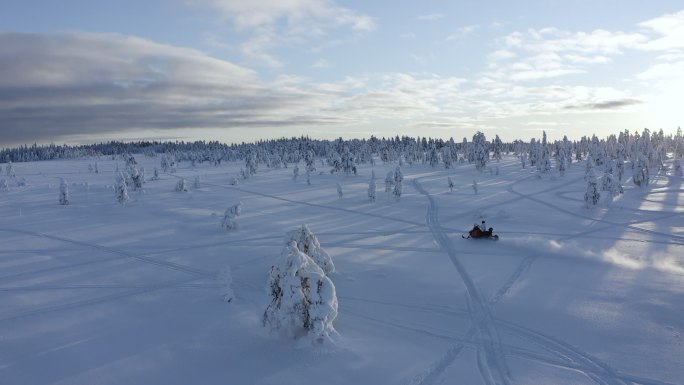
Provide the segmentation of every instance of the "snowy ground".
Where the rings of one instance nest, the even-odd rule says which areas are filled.
[[[404,166],[404,194],[398,203],[384,194],[383,178],[395,165],[375,165],[379,200],[371,205],[366,196],[371,167],[362,165],[358,176],[315,174],[309,187],[304,179],[292,181],[292,168],[272,170],[262,167],[254,179],[230,187],[229,180],[239,172],[240,164],[216,166],[182,164],[177,173],[146,184],[144,193],[130,192],[131,201],[123,207],[116,202],[112,188],[117,161],[101,158],[98,174],[88,172],[88,160],[14,164],[17,175],[27,179],[27,187],[10,183],[10,191],[0,193],[0,384],[535,384],[684,384],[684,185],[667,172],[653,173],[650,187],[641,190],[626,182],[625,194],[608,208],[584,208],[584,162],[572,166],[564,177],[538,177],[510,157],[497,164],[501,174],[479,173],[469,164],[450,170],[422,165]],[[338,270],[331,277],[337,288],[340,307],[335,325],[341,337],[336,346],[314,346],[270,337],[261,325],[268,271],[283,247],[285,232],[306,222],[332,257]],[[482,217],[502,236],[498,242],[463,240],[461,234]],[[216,275],[225,264],[232,268],[236,299],[231,303],[222,302]],[[239,201],[244,202],[239,231],[227,232],[219,227],[225,209]],[[71,205],[58,205],[59,177],[69,181]],[[160,160],[138,156],[149,176]],[[173,191],[179,177],[187,177],[191,189],[185,193]],[[456,182],[456,190],[448,191],[447,175]],[[342,185],[344,198],[337,197],[336,181]],[[201,175],[201,186],[193,189],[194,176]],[[479,194],[470,186],[477,179]]]

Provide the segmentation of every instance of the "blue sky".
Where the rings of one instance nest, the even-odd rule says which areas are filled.
[[[674,132],[681,123],[684,94],[684,5],[675,2],[615,1],[496,1],[478,2],[432,1],[411,2],[296,0],[270,0],[62,1],[4,0],[0,8],[0,147],[26,143],[83,143],[114,139],[147,139],[244,141],[304,134],[319,138],[409,135],[461,139],[479,131],[508,140],[538,138],[545,129],[550,139],[648,129]]]

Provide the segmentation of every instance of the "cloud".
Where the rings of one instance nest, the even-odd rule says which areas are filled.
[[[624,99],[620,100],[612,100],[604,101],[593,103],[589,103],[577,105],[569,105],[564,107],[564,109],[571,110],[611,110],[620,109],[629,106],[642,103],[642,101],[635,99]]]
[[[302,46],[313,41],[320,41],[327,38],[330,30],[345,29],[358,33],[373,31],[376,27],[375,19],[354,10],[341,6],[330,0],[253,0],[249,1],[235,0],[185,0],[186,4],[198,7],[210,8],[217,13],[220,21],[228,23],[236,28],[239,33],[248,36],[239,46],[240,52],[252,63],[268,67],[281,67],[284,63],[271,53],[274,49],[286,46]],[[216,37],[212,43],[216,46]]]
[[[440,13],[432,13],[430,14],[420,15],[416,18],[421,21],[432,21],[441,19],[445,17],[445,15]]]
[[[466,26],[458,28],[456,32],[450,35],[446,38],[447,41],[454,40],[459,40],[474,32],[480,26],[476,25],[468,25],[470,26]]]
[[[137,130],[187,128],[277,127],[332,124],[340,121],[323,111],[339,94],[311,87],[295,87],[261,81],[253,70],[211,57],[196,50],[165,45],[134,37],[113,34],[67,33],[53,35],[0,33],[0,126],[3,130],[2,141],[8,143],[47,141],[84,134],[94,137],[103,133]]]

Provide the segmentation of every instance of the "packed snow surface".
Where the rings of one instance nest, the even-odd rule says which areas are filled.
[[[128,189],[128,200],[120,204],[115,193],[116,170],[124,168],[124,160],[107,158],[13,164],[17,178],[26,178],[23,186],[8,179],[8,190],[0,192],[0,384],[403,384],[684,384],[684,185],[667,170],[651,170],[649,184],[637,188],[626,171],[623,194],[587,209],[584,161],[570,165],[563,176],[551,173],[540,178],[510,155],[480,171],[470,164],[455,164],[451,170],[422,164],[402,165],[401,195],[379,189],[374,203],[369,197],[371,173],[380,176],[396,171],[397,163],[358,166],[358,175],[331,174],[323,169],[295,179],[292,168],[269,169],[262,166],[245,181],[239,173],[244,164],[178,164],[175,173],[159,172],[159,180],[148,180],[141,190]],[[268,303],[267,280],[285,245],[286,234],[306,224],[333,261],[335,271],[328,274],[337,295],[336,339],[318,345],[308,338],[288,339],[271,334],[261,322]],[[498,242],[464,239],[460,236],[482,220],[501,237]],[[226,210],[241,203],[236,228],[221,227]],[[150,177],[161,160],[135,155]],[[59,203],[64,188],[68,188],[68,205]],[[184,184],[186,191],[176,191],[181,180],[202,182]],[[88,165],[97,161],[98,173],[90,171]]]

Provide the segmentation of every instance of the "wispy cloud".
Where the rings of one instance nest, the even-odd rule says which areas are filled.
[[[416,18],[421,21],[433,21],[441,19],[445,17],[445,15],[441,13],[431,13],[429,14],[420,15]]]
[[[330,30],[345,29],[358,33],[373,31],[377,26],[374,18],[351,9],[341,6],[330,0],[254,0],[250,1],[234,0],[186,0],[187,5],[208,7],[216,11],[220,20],[233,26],[240,32],[249,36],[239,45],[241,53],[254,64],[269,67],[280,67],[284,63],[273,54],[274,49],[285,46],[301,45],[314,41],[319,41],[327,37]],[[214,36],[214,43],[218,40]]]
[[[448,41],[453,40],[459,40],[464,38],[474,32],[480,26],[476,25],[468,25],[470,26],[466,26],[458,28],[456,32],[451,34],[452,35],[447,36],[446,40]]]

